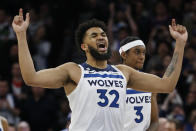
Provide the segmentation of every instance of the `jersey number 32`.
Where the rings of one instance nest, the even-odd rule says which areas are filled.
[[[109,101],[107,95],[106,97],[107,90],[105,89],[97,89],[97,93],[100,93],[99,98],[105,101],[101,102],[102,101],[97,102],[97,103],[99,106],[104,107],[108,105]],[[119,104],[117,104],[117,103],[119,99],[119,94],[116,90],[112,90],[107,93],[110,95],[115,95],[115,98],[114,99],[109,106],[109,107],[118,108],[119,108]]]

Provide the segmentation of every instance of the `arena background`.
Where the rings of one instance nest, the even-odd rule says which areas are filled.
[[[80,23],[90,19],[95,18],[102,20],[108,24],[108,35],[110,42],[113,55],[108,63],[116,64],[120,63],[120,58],[118,52],[119,46],[119,42],[127,36],[138,36],[143,40],[146,45],[147,50],[144,71],[155,74],[161,77],[170,62],[175,42],[170,36],[168,28],[172,18],[175,18],[177,23],[182,24],[187,28],[189,35],[188,42],[185,49],[183,64],[181,75],[175,91],[170,94],[158,94],[159,116],[174,120],[178,128],[187,131],[193,131],[193,127],[196,126],[196,0],[114,0],[116,1],[108,0],[42,0],[38,1],[32,0],[1,0],[0,3],[0,89],[0,115],[6,117],[11,127],[9,131],[15,131],[18,124],[22,121],[28,122],[32,131],[58,131],[64,129],[70,120],[70,111],[68,102],[65,94],[63,88],[53,90],[29,87],[25,85],[22,79],[18,62],[18,53],[16,37],[11,26],[12,19],[18,12],[19,8],[23,8],[24,12],[30,12],[31,20],[28,30],[28,43],[37,70],[55,67],[66,62],[72,61],[80,63],[85,61],[85,54],[79,54],[74,41],[74,34],[77,27]]]

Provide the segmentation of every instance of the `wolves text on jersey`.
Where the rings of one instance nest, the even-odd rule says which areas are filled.
[[[120,80],[103,80],[99,79],[101,80],[98,79],[96,80],[88,80],[89,85],[92,86],[107,87],[118,87],[123,88],[123,84],[121,83],[124,83]]]
[[[147,96],[128,96],[126,100],[127,105],[129,103],[134,104],[134,103],[138,104],[143,103],[151,103],[151,96],[145,95]]]

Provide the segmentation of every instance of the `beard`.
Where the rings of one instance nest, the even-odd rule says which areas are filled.
[[[108,47],[107,53],[100,54],[96,49],[91,46],[88,46],[88,48],[90,52],[91,55],[97,60],[106,60],[110,59],[111,55],[111,49]]]

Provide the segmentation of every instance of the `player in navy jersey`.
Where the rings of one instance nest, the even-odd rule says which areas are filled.
[[[140,131],[144,131],[148,130],[152,131],[156,131],[158,127],[158,109],[157,105],[156,94],[148,92],[144,92],[133,90],[135,89],[127,88],[126,97],[126,106],[125,117],[125,121],[124,128],[125,126],[125,131],[136,131],[136,130]],[[119,52],[122,58],[123,64],[127,65],[137,70],[142,70],[145,59],[145,55],[146,49],[144,44],[142,40],[141,40],[137,37],[133,37],[129,36],[120,42],[120,48]]]
[[[0,131],[8,131],[8,123],[6,119],[4,117],[0,116]]]
[[[20,8],[19,14],[15,16],[12,25],[17,37],[19,53],[19,62],[22,75],[24,80],[27,85],[45,88],[58,88],[63,86],[68,97],[72,112],[70,128],[69,131],[119,131],[123,130],[126,93],[126,87],[131,87],[138,90],[157,93],[162,92],[171,92],[174,90],[180,74],[184,49],[188,36],[185,26],[177,25],[173,19],[171,26],[169,27],[172,37],[176,40],[176,44],[172,61],[163,78],[160,78],[154,75],[142,73],[132,68],[125,65],[119,65],[113,66],[106,63],[110,55],[108,38],[106,32],[106,27],[104,23],[94,19],[81,24],[76,31],[76,42],[85,53],[87,58],[86,62],[80,65],[72,62],[66,63],[55,68],[47,69],[36,71],[34,67],[32,58],[28,48],[26,33],[29,23],[30,17],[28,12],[26,15],[26,20],[23,19],[23,12]]]

